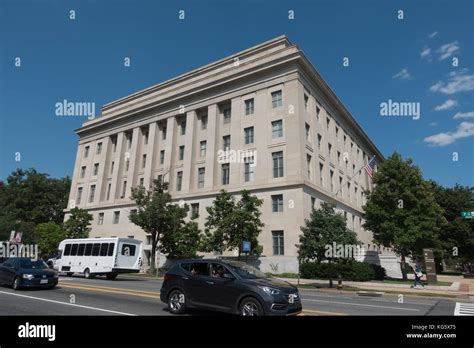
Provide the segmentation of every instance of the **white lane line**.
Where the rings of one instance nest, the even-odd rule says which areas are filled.
[[[0,294],[5,294],[15,296],[32,299],[48,302],[71,306],[76,307],[88,309],[105,312],[123,315],[130,316],[137,316],[134,314],[128,313],[115,311],[99,308],[81,305],[64,302],[53,300],[36,297],[24,295],[13,293],[8,292],[0,291]]]
[[[474,304],[472,303],[466,303],[456,302],[454,313],[455,316],[460,316],[464,315],[469,316],[474,316]]]
[[[391,309],[400,310],[411,311],[415,311],[419,312],[421,310],[409,308],[403,308],[387,306],[383,306],[366,304],[350,303],[346,302],[330,301],[321,300],[307,299],[302,298],[302,301],[321,302],[329,303],[334,304],[340,304],[347,305],[360,306],[371,307],[380,308]]]
[[[404,301],[403,304],[410,304],[428,306],[432,306],[436,302],[430,303],[424,303],[412,302]],[[399,303],[396,301],[385,300],[373,299],[371,298],[370,301],[372,302],[393,303]],[[325,298],[334,298],[334,295],[329,296],[325,296],[310,294],[306,294],[305,292],[304,296],[316,297]],[[358,298],[342,296],[337,296],[338,300],[339,299],[358,300]],[[302,293],[300,291],[300,295],[302,299],[305,297],[301,296]]]

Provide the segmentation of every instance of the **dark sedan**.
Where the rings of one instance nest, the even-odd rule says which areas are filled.
[[[7,258],[0,266],[0,284],[10,286],[15,290],[22,288],[31,288],[35,287],[42,288],[54,288],[58,283],[58,276],[56,272],[48,267],[44,261],[27,258],[22,258],[19,257],[15,258]]]
[[[171,314],[183,314],[186,308],[199,308],[237,314],[244,316],[277,315],[295,315],[303,311],[297,287],[285,282],[268,276],[257,269],[245,263],[236,261],[210,260],[201,259],[199,260],[184,260],[177,263],[165,274],[160,296],[162,302],[167,303]]]

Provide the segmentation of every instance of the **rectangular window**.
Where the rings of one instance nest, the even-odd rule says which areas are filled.
[[[254,143],[254,127],[248,127],[244,129],[245,140],[245,144],[250,144]]]
[[[114,253],[115,243],[109,243],[108,254],[108,256],[113,256]]]
[[[71,244],[67,244],[66,246],[65,244],[64,255],[65,256],[69,256],[71,251]]]
[[[101,243],[93,243],[92,254],[92,256],[99,256]]]
[[[167,134],[167,128],[168,127],[164,126],[162,128],[162,140],[166,140]]]
[[[105,199],[109,200],[110,199],[111,185],[109,182],[107,190],[107,198]]]
[[[281,195],[273,195],[271,196],[272,202],[272,212],[283,212],[283,195],[279,194]]]
[[[330,180],[331,192],[334,192],[334,183],[333,179],[334,175],[334,171],[332,170],[330,170]]]
[[[199,217],[199,203],[192,203],[191,206],[191,219],[194,219]]]
[[[272,153],[273,167],[273,176],[274,178],[283,177],[284,175],[283,153],[283,152],[284,151],[278,151],[280,152],[276,152]]]
[[[97,224],[99,225],[103,225],[104,217],[104,213],[99,213],[98,215],[98,219]]]
[[[86,244],[82,243],[78,245],[77,256],[83,256],[84,254],[85,245]]]
[[[146,162],[147,156],[148,155],[144,154],[142,156],[142,168],[145,168],[146,166]]]
[[[330,118],[328,117],[326,118],[327,124],[327,129],[329,132],[330,124]]]
[[[227,124],[231,122],[231,109],[229,108],[227,108],[223,110],[223,116],[224,124]]]
[[[125,256],[133,256],[135,255],[136,247],[135,245],[129,244],[123,244],[122,247],[121,254]]]
[[[111,164],[110,174],[113,174],[114,168],[114,161],[112,161]]]
[[[201,118],[201,129],[203,130],[207,129],[208,121],[208,115],[202,115]]]
[[[336,125],[335,129],[336,141],[338,139],[339,131],[339,129]]]
[[[282,91],[280,90],[271,93],[272,101],[272,108],[282,107]]]
[[[148,129],[142,128],[142,133],[144,144],[145,145],[149,144],[148,143],[148,138],[149,134],[148,133]]]
[[[179,159],[180,161],[184,160],[184,153],[185,147],[186,146],[183,145],[179,146]]]
[[[227,136],[223,136],[223,150],[226,151],[230,150],[231,140],[231,136],[229,135],[225,135]]]
[[[140,178],[139,182],[139,186],[142,187],[144,186],[144,178],[142,178],[144,177]]]
[[[119,223],[120,215],[120,211],[114,211],[113,220],[113,224],[117,224]]]
[[[113,151],[114,152],[116,152],[117,142],[117,136],[111,136],[111,140]]]
[[[86,166],[83,166],[81,167],[80,178],[84,178],[85,176]]]
[[[341,155],[340,151],[337,151],[337,161],[338,165],[340,165],[340,161]]]
[[[348,181],[347,185],[348,195],[348,199],[350,202],[351,198],[351,185]]]
[[[315,197],[311,197],[311,207],[314,208],[316,202],[316,198]]]
[[[133,138],[132,134],[128,134],[126,137],[127,141],[127,148],[130,149],[132,144],[132,136]]]
[[[95,163],[93,169],[93,174],[94,176],[98,175],[99,165],[99,163]]]
[[[312,165],[311,162],[312,158],[311,155],[307,154],[306,158],[307,168],[307,175],[310,180],[312,177],[312,173],[311,169]]]
[[[280,230],[281,231],[272,231],[273,247],[273,255],[284,255],[284,232]]]
[[[307,111],[308,108],[309,98],[307,94],[304,94],[304,106]]]
[[[85,256],[91,256],[93,247],[93,244],[91,243],[87,243],[85,247],[84,257]]]
[[[165,152],[165,150],[161,150],[160,153],[160,164],[164,164]]]
[[[177,191],[181,191],[182,187],[182,183],[183,173],[184,172],[181,171],[177,172],[177,178],[176,189]]]
[[[92,203],[94,200],[96,185],[91,185],[90,188],[89,203]]]
[[[76,256],[77,254],[78,244],[72,244],[70,257],[71,256]]]
[[[254,100],[252,97],[251,99],[245,100],[245,115],[249,115],[254,113]]]
[[[203,188],[204,186],[205,172],[205,168],[203,167],[198,169],[198,188]]]
[[[342,197],[344,194],[344,189],[342,184],[343,180],[343,179],[340,175],[339,177],[339,187],[341,191]]]
[[[323,137],[319,134],[317,135],[318,139],[318,149],[321,150],[322,138]]]
[[[125,198],[126,194],[127,185],[127,181],[123,181],[122,193],[122,197],[120,198]]]
[[[87,145],[84,149],[84,158],[87,158],[89,154],[89,151],[90,147],[88,146]]]
[[[329,158],[331,158],[332,154],[332,144],[328,143],[328,150]]]
[[[311,141],[310,136],[310,125],[307,123],[305,123],[305,129],[306,141],[309,142]]]
[[[130,164],[130,160],[128,157],[125,161],[125,171],[128,171],[129,169]]]
[[[224,163],[226,164],[222,164],[222,185],[227,185],[229,184],[230,176],[230,164],[228,163]]]
[[[319,163],[319,168],[320,182],[320,186],[323,187],[324,180],[323,179],[324,175],[323,174],[324,169],[324,165],[323,163]]]
[[[180,123],[181,135],[185,135],[186,133],[186,120],[182,120]]]
[[[283,136],[283,125],[282,120],[276,120],[278,121],[273,121],[271,122],[272,128],[272,138],[278,138]]]
[[[110,244],[106,243],[101,243],[100,254],[100,256],[107,256],[108,249],[108,245]]]
[[[200,144],[200,157],[203,158],[206,156],[207,142],[208,141],[201,141]]]
[[[319,123],[320,119],[320,112],[321,110],[319,106],[316,106],[316,114],[317,120]]]
[[[102,142],[98,143],[97,144],[96,153],[97,155],[101,154],[102,148]]]
[[[245,182],[249,182],[254,180],[254,157],[252,156],[250,157],[246,157],[244,160],[244,178]]]

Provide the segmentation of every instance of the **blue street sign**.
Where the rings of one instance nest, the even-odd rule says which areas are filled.
[[[461,217],[468,219],[470,219],[474,218],[474,212],[468,212],[462,211],[461,213]]]
[[[242,251],[247,253],[251,251],[251,242],[249,241],[243,241],[243,244]]]

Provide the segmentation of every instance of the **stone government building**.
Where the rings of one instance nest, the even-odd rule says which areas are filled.
[[[150,254],[149,238],[140,228],[129,221],[128,216],[135,204],[130,199],[131,187],[142,185],[148,187],[159,175],[171,184],[169,188],[174,200],[189,203],[191,215],[197,216],[202,229],[207,213],[206,209],[221,189],[236,193],[245,188],[264,200],[261,219],[265,224],[259,238],[263,248],[260,269],[271,272],[271,266],[278,265],[278,272],[297,272],[297,245],[301,227],[313,207],[324,201],[336,203],[337,209],[346,215],[348,227],[356,231],[365,251],[358,258],[383,264],[389,274],[397,271],[396,257],[388,249],[376,247],[372,242],[372,234],[362,228],[362,207],[366,200],[363,190],[373,187],[371,179],[362,168],[373,155],[380,164],[384,157],[299,48],[284,35],[268,41],[164,82],[104,105],[100,117],[85,122],[77,131],[79,141],[70,195],[70,209],[73,205],[87,210],[94,216],[90,237],[129,236],[145,241],[145,264]],[[223,150],[243,152],[246,157],[237,161],[227,161],[218,155]],[[165,260],[162,254],[160,264]]]

